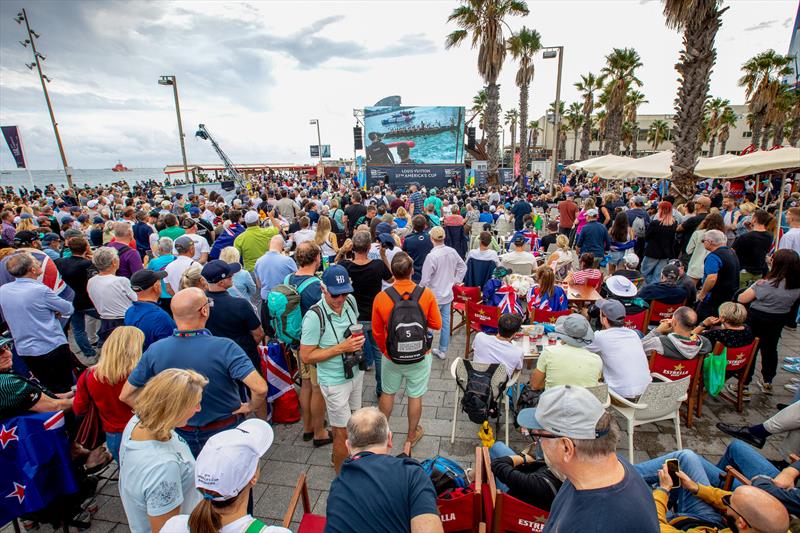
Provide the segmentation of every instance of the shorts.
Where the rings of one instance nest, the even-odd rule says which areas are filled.
[[[315,365],[311,364],[304,363],[300,357],[299,353],[299,349],[293,350],[298,363],[298,367],[301,379],[306,380],[310,380],[313,385],[318,385],[317,374],[317,369]]]
[[[328,419],[331,427],[338,428],[345,428],[350,418],[352,412],[361,408],[362,404],[362,395],[364,372],[359,372],[354,378],[338,385],[320,385],[320,389],[325,401]]]
[[[410,398],[418,398],[422,396],[427,392],[431,370],[432,361],[432,357],[429,352],[422,361],[410,364],[396,364],[388,358],[384,358],[381,364],[381,387],[382,393],[391,394],[396,394],[399,389],[404,377],[406,382],[406,395]]]

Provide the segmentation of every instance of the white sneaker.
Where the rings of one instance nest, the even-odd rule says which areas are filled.
[[[796,383],[790,383],[784,385],[784,388],[789,391],[793,393],[796,393],[799,388],[800,390],[800,384]]]
[[[432,353],[442,360],[446,359],[446,352],[442,352],[441,350],[434,348],[433,350],[432,348]]]
[[[790,382],[795,384],[800,383],[800,377],[791,377],[790,380]]]
[[[736,398],[738,393],[738,383],[729,383],[725,385],[724,391],[734,398]],[[743,393],[743,401],[747,402],[751,401],[751,396],[752,394],[749,388],[745,385]]]

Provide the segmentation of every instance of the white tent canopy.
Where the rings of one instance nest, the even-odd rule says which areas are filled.
[[[720,158],[712,158],[714,161],[702,166],[698,164],[694,174],[704,177],[711,177],[730,178],[771,171],[786,170],[800,168],[800,148],[786,147],[767,151],[759,151],[742,156],[734,156],[726,160],[715,161]]]
[[[648,178],[668,178],[671,174],[671,163],[673,155],[672,151],[659,152],[645,157],[635,159],[631,159],[606,166],[595,172],[603,178],[612,179],[634,179],[639,177]]]
[[[587,171],[596,173],[601,169],[607,166],[635,160],[628,157],[607,154],[605,155],[574,163],[566,167],[572,170],[582,169]]]

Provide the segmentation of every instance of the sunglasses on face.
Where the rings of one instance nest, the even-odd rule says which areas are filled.
[[[198,313],[200,311],[207,306],[208,306],[209,310],[211,310],[214,306],[214,301],[210,299],[207,299],[206,303],[198,309]]]
[[[732,494],[724,495],[721,500],[724,505],[729,508],[738,516],[742,518],[742,519],[748,527],[752,527],[748,520],[731,505],[731,500]]]

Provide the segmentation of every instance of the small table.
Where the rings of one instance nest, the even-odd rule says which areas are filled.
[[[562,285],[567,294],[569,303],[580,305],[585,305],[593,303],[602,298],[594,287],[587,285],[575,285],[571,284],[566,287]]]

